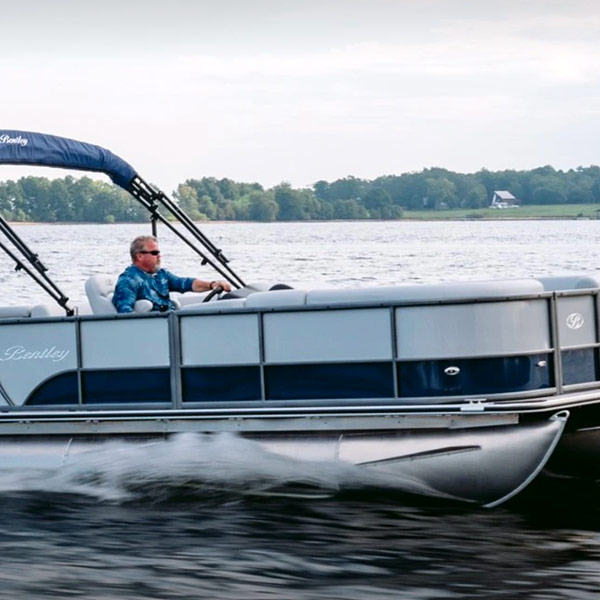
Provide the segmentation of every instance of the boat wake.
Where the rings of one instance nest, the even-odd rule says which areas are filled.
[[[411,478],[383,476],[367,468],[336,461],[303,460],[279,455],[265,449],[257,442],[226,433],[214,435],[198,434],[178,434],[164,441],[141,443],[122,441],[108,441],[84,450],[68,449],[55,464],[36,469],[0,468],[0,494],[36,492],[86,495],[103,501],[120,503],[140,500],[158,502],[180,497],[200,499],[219,493],[247,496],[272,496],[304,498],[322,498],[369,488],[378,488],[410,494],[449,498],[424,483]]]

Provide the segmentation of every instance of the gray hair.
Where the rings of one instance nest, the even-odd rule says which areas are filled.
[[[144,250],[147,242],[151,241],[156,242],[158,241],[156,237],[151,235],[144,235],[136,237],[131,243],[130,248],[130,253],[132,261],[134,261],[137,254]]]

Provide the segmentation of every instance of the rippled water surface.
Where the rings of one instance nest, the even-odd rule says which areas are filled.
[[[231,261],[231,265],[246,282],[286,282],[297,287],[345,287],[395,284],[401,282],[426,282],[525,277],[548,274],[600,271],[597,243],[600,221],[517,221],[398,222],[237,223],[204,225],[203,230]],[[16,228],[18,232],[49,268],[53,277],[68,296],[77,301],[84,299],[83,282],[94,273],[119,273],[129,261],[128,244],[135,235],[149,233],[149,225],[23,225]],[[166,229],[161,238],[163,266],[183,275],[196,275],[212,279],[212,273],[199,265],[198,257]],[[3,302],[29,301],[42,296],[28,283],[24,274],[12,272],[10,260],[3,256],[0,261],[0,297]]]
[[[15,473],[0,476],[0,598],[194,598],[385,599],[508,598],[597,600],[600,593],[600,492],[596,483],[539,482],[508,504],[493,510],[458,507],[373,488],[363,481],[344,488],[349,474],[302,470],[295,478],[328,481],[330,498],[274,497],[260,493],[271,482],[284,479],[280,464],[257,454],[234,438],[176,443],[168,456],[155,457],[144,452],[124,457],[112,449],[91,470],[63,471],[57,476]],[[265,224],[208,224],[203,229],[231,260],[234,268],[246,281],[285,282],[298,287],[348,287],[413,282],[526,277],[548,274],[598,272],[598,221],[508,221],[504,222],[414,222]],[[119,273],[128,262],[127,247],[132,237],[149,229],[142,225],[22,225],[16,229],[49,268],[58,285],[76,302],[84,300],[83,283],[92,273]],[[0,296],[3,304],[35,303],[44,297],[5,257],[0,262]],[[164,266],[180,274],[213,278],[190,252],[182,249],[173,236],[161,236]]]
[[[407,599],[470,598],[594,599],[598,597],[600,548],[597,502],[582,492],[583,501],[563,504],[538,494],[534,506],[514,505],[491,511],[456,510],[415,505],[405,498],[366,493],[327,500],[259,499],[201,489],[186,491],[172,487],[173,496],[156,501],[151,493],[128,503],[98,502],[84,496],[64,494],[6,494],[0,499],[3,521],[0,527],[3,560],[1,598],[27,597],[152,598],[273,598],[332,599],[397,598]],[[586,517],[577,516],[578,510],[586,510]]]

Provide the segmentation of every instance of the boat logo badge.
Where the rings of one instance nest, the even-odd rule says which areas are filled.
[[[52,362],[59,362],[66,358],[71,351],[67,349],[59,349],[55,346],[48,347],[38,350],[27,350],[24,346],[16,345],[5,349],[4,353],[0,357],[0,361],[33,360],[37,359],[48,360]]]
[[[10,144],[14,145],[27,146],[28,142],[28,139],[21,136],[20,135],[16,137],[11,137],[6,134],[0,134],[0,144]]]
[[[584,323],[584,317],[579,313],[575,312],[568,315],[566,319],[566,323],[567,327],[574,330],[582,327]]]

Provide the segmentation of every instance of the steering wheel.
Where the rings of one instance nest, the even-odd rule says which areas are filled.
[[[215,296],[220,294],[224,291],[224,287],[218,286],[214,288],[204,297],[205,298],[201,301],[204,303],[211,301]]]

